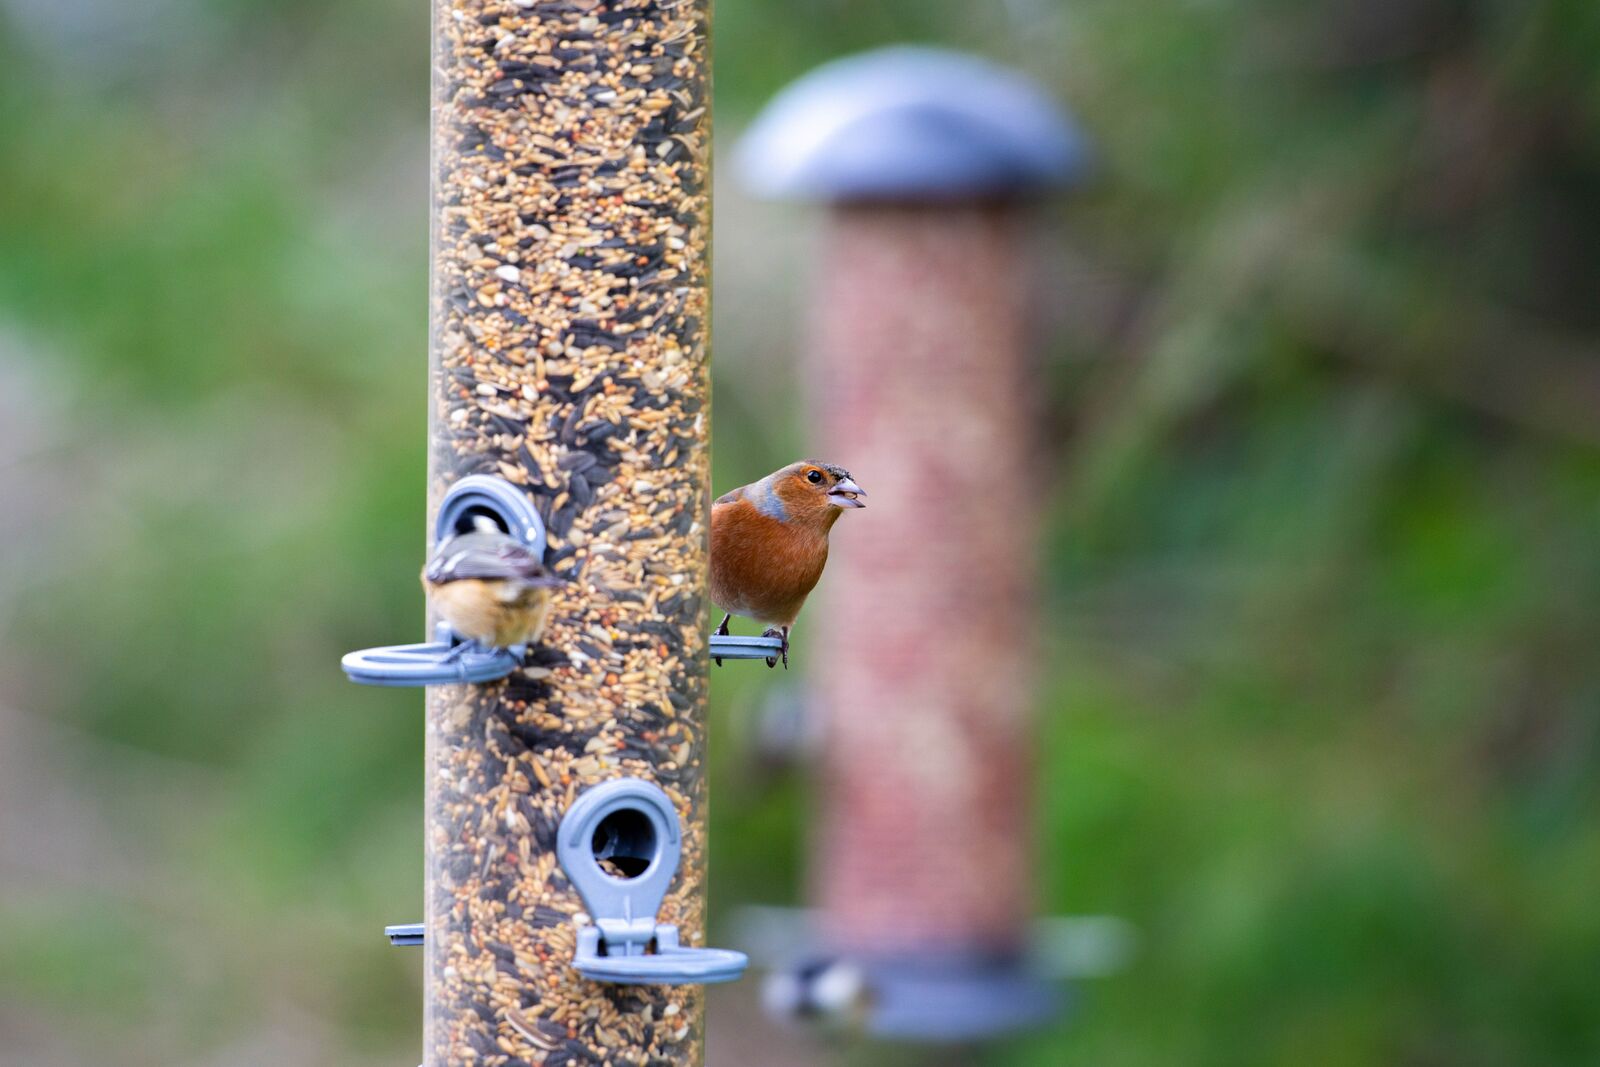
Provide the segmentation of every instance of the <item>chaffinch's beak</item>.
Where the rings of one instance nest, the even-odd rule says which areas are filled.
[[[849,478],[842,480],[830,489],[827,495],[830,503],[841,508],[865,508],[865,504],[860,498],[867,496],[866,491]]]

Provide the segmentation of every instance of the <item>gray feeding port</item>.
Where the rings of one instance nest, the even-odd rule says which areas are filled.
[[[444,623],[438,625],[435,642],[376,647],[348,653],[340,662],[349,679],[360,684],[383,686],[422,686],[456,683],[484,683],[507,676],[521,664],[524,650],[458,650],[459,638]],[[537,556],[542,557],[547,546],[543,522],[526,495],[506,480],[488,475],[470,475],[453,484],[441,504],[435,522],[435,544],[458,533],[469,532],[480,519],[486,518],[523,543]]]
[[[735,163],[743,184],[757,197],[838,202],[976,199],[1042,193],[1079,182],[1087,170],[1089,155],[1085,140],[1061,109],[1027,77],[974,56],[930,47],[898,46],[826,63],[779,92],[736,146]]]
[[[643,779],[623,778],[599,784],[580,795],[562,819],[557,835],[557,860],[588,911],[592,922],[579,928],[572,966],[587,979],[614,984],[663,985],[723,983],[740,978],[748,966],[748,957],[739,951],[682,946],[676,925],[657,923],[657,913],[676,874],[681,854],[681,825],[670,798],[657,786]],[[384,932],[394,946],[424,945],[424,923],[388,925]]]
[[[727,982],[742,976],[749,959],[739,951],[681,946],[677,926],[657,923],[657,914],[677,871],[681,853],[681,826],[673,803],[659,787],[643,779],[625,778],[602,783],[582,793],[564,816],[557,833],[557,856],[563,870],[583,901],[593,922],[579,929],[573,967],[587,979],[618,984],[689,984]]]

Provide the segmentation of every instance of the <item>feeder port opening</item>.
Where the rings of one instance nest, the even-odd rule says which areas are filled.
[[[641,877],[653,867],[660,855],[659,840],[654,823],[646,813],[636,808],[621,808],[607,814],[596,826],[591,839],[591,850],[597,864],[609,877],[621,881],[630,881]]]

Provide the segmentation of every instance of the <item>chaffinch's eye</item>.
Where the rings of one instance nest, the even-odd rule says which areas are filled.
[[[814,469],[808,472],[807,477],[810,482],[814,484],[821,482],[823,477],[820,471]]]

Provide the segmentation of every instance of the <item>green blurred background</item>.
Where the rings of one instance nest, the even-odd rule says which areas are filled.
[[[949,42],[1019,66],[1069,102],[1099,147],[1096,183],[1044,212],[1040,373],[1052,412],[1046,682],[1040,698],[1039,889],[1051,912],[1120,914],[1141,930],[1141,951],[1123,972],[1083,987],[1075,1017],[1055,1031],[973,1055],[978,1062],[1023,1065],[1568,1065],[1600,1062],[1600,15],[1592,0],[915,0],[717,0],[716,117],[723,149],[774,90],[826,58],[892,40]],[[416,696],[349,686],[335,666],[343,650],[420,633],[425,391],[427,5],[391,0],[2,0],[0,21],[0,1061],[11,1065],[412,1064],[420,1041],[419,955],[388,948],[378,927],[420,917],[421,708]],[[806,213],[749,203],[718,178],[716,489],[733,487],[794,456],[807,433],[787,418],[804,291]],[[805,837],[805,776],[757,773],[746,747],[768,672],[719,673],[715,695],[714,916],[742,902],[795,900]]]

